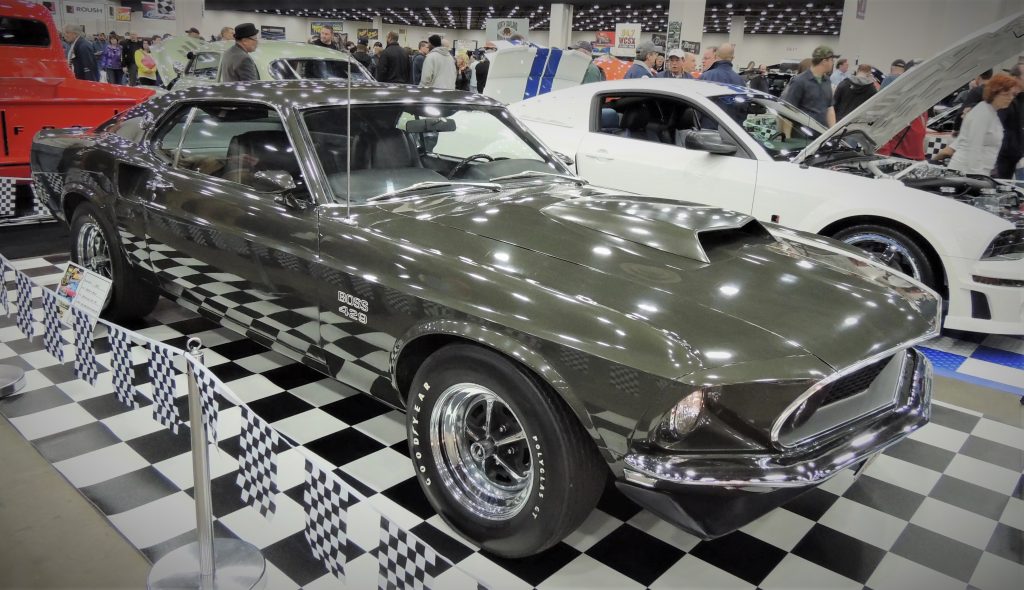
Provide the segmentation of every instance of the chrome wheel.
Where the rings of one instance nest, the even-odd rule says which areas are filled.
[[[491,520],[508,520],[517,515],[526,504],[533,488],[532,456],[522,424],[511,408],[489,389],[473,383],[459,383],[441,393],[431,413],[429,434],[431,451],[442,482],[448,491],[463,506],[477,516]]]
[[[75,252],[78,264],[109,279],[113,280],[112,264],[108,244],[101,228],[94,220],[88,219],[81,227],[76,237],[75,244]]]
[[[902,242],[891,237],[877,233],[856,233],[842,238],[844,243],[861,249],[874,255],[874,257],[884,264],[916,279],[921,280],[921,271],[917,260]]]

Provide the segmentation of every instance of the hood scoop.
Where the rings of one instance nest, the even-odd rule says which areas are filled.
[[[614,198],[579,198],[547,206],[540,211],[552,219],[581,226],[614,237],[617,241],[630,242],[705,263],[729,256],[730,252],[746,245],[770,243],[776,241],[763,226],[750,216],[734,212],[671,200],[655,199],[632,200],[626,197]]]

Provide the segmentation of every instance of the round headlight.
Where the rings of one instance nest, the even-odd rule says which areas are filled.
[[[671,434],[677,437],[681,437],[691,432],[698,424],[704,404],[704,400],[703,391],[698,389],[685,397],[673,407],[669,414],[667,422],[668,429]]]

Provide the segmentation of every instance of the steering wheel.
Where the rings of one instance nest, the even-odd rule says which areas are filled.
[[[480,159],[486,159],[489,163],[495,159],[487,154],[480,153],[478,154],[471,155],[463,159],[453,167],[447,177],[449,179],[455,178],[461,174],[468,165],[473,161]]]
[[[777,139],[782,141],[786,141],[786,137],[783,131],[777,131],[770,136],[767,141],[772,142]]]

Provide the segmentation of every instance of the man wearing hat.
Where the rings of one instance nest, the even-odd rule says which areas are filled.
[[[576,43],[574,49],[591,60],[587,67],[586,72],[582,81],[583,84],[604,81],[605,77],[601,69],[593,63],[593,46],[589,41],[581,40]]]
[[[785,99],[799,109],[805,112],[824,126],[831,127],[836,122],[833,104],[833,94],[829,76],[833,68],[834,60],[839,57],[827,46],[818,46],[812,53],[810,68],[792,79],[786,90]]]
[[[645,42],[637,45],[636,52],[636,57],[633,63],[625,74],[624,79],[654,78],[655,74],[653,68],[656,62],[658,54],[656,46],[649,42]]]
[[[236,26],[234,30],[234,36],[235,44],[224,53],[221,66],[223,82],[231,82],[259,80],[259,75],[255,63],[248,54],[256,50],[258,43],[258,31],[253,23],[243,23]]]
[[[197,28],[193,27],[189,28],[186,32],[189,37],[195,38],[197,39],[201,39],[201,34],[200,32]]]
[[[656,76],[659,78],[693,79],[692,73],[696,67],[695,56],[680,49],[676,48],[669,51],[667,60],[665,70]]]

